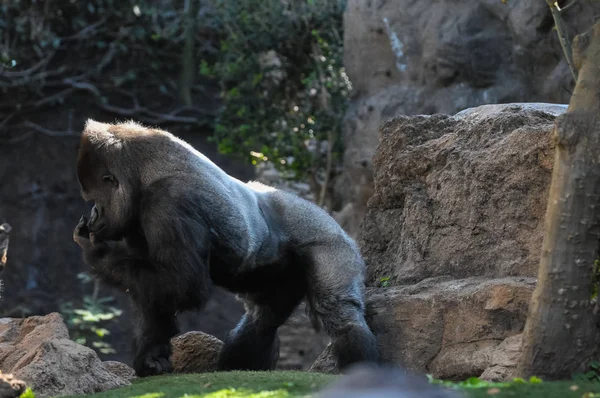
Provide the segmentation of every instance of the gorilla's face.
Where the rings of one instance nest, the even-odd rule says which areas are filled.
[[[9,240],[9,235],[12,229],[9,224],[5,223],[5,224],[0,225],[0,271],[4,269],[7,261],[7,255]]]
[[[97,164],[90,167],[82,161],[78,165],[78,177],[81,188],[81,195],[85,201],[94,201],[87,227],[88,226],[91,241],[118,240],[125,236],[132,222],[132,217],[130,201],[125,185],[117,175],[106,168]]]

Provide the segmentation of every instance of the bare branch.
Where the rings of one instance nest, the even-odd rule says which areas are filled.
[[[76,89],[87,91],[93,94],[97,99],[98,106],[107,111],[123,116],[131,117],[135,116],[149,123],[156,124],[161,124],[166,122],[185,123],[197,123],[200,119],[196,116],[176,116],[180,113],[187,111],[193,111],[205,115],[209,113],[199,108],[186,106],[175,110],[167,114],[159,113],[137,105],[137,99],[134,99],[135,106],[131,108],[125,108],[112,105],[101,100],[101,91],[95,86],[88,82],[77,82],[72,79],[64,79],[64,83]]]
[[[55,137],[66,136],[73,136],[80,135],[77,133],[72,132],[74,131],[56,131],[47,129],[39,125],[29,121],[25,121],[22,125],[25,127],[32,129],[36,132],[40,133],[44,135]]]
[[[55,51],[52,51],[48,56],[37,63],[30,68],[22,71],[15,71],[13,72],[0,69],[0,77],[4,77],[13,79],[16,78],[21,78],[26,77],[32,74],[41,68],[47,65],[48,63],[55,54]]]
[[[560,9],[556,0],[545,0],[549,6],[554,20],[557,33],[566,61],[571,71],[573,77],[576,82],[577,78],[577,71],[574,65],[573,58],[571,42],[570,41],[567,34],[565,25],[561,15]]]
[[[573,0],[572,2],[561,8],[559,8],[559,10],[561,13],[567,11],[569,9],[579,1],[577,0]]]
[[[67,41],[83,39],[88,38],[91,34],[95,33],[96,28],[100,27],[101,26],[105,23],[107,19],[105,18],[104,18],[84,28],[80,31],[70,36],[65,37],[60,39],[62,40],[60,41]]]
[[[61,66],[56,70],[40,72],[40,73],[33,75],[27,75],[18,79],[13,78],[9,78],[9,83],[4,83],[0,82],[0,87],[12,88],[17,87],[23,86],[54,76],[58,76],[62,74],[67,70],[66,66]],[[1,75],[0,77],[7,77]]]
[[[38,108],[42,106],[52,102],[59,99],[63,99],[75,91],[73,88],[68,88],[50,96],[42,99],[34,103],[33,106],[34,108]]]

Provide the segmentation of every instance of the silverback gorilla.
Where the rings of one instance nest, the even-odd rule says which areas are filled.
[[[364,263],[354,242],[325,211],[309,202],[288,193],[254,182],[245,184],[230,176],[188,144],[165,131],[143,127],[135,123],[106,124],[88,120],[82,134],[77,163],[77,175],[84,200],[95,202],[89,220],[83,215],[74,231],[74,240],[82,247],[84,260],[101,281],[129,293],[138,317],[133,347],[135,371],[141,376],[170,372],[170,339],[177,334],[176,314],[181,311],[201,309],[208,299],[213,283],[234,292],[243,300],[246,312],[227,339],[218,359],[219,370],[269,370],[274,368],[279,355],[277,330],[302,300],[306,299],[313,324],[326,330],[332,340],[332,347],[341,369],[356,362],[379,362],[379,355],[375,338],[364,319]]]

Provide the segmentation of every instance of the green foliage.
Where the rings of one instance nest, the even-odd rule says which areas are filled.
[[[61,312],[69,329],[72,339],[80,344],[89,346],[102,354],[110,354],[115,352],[111,345],[101,340],[111,332],[105,326],[111,321],[122,314],[121,310],[110,305],[114,299],[110,296],[102,297],[98,297],[98,286],[96,283],[93,294],[84,296],[82,300],[81,307],[76,307],[72,301],[66,302],[61,305]],[[79,273],[78,278],[86,285],[94,280],[86,273]]]
[[[351,85],[342,65],[342,16],[345,0],[215,0],[215,14],[209,17],[217,30],[223,33],[216,61],[202,60],[199,73],[219,80],[223,103],[214,128],[214,136],[221,152],[241,156],[255,164],[269,160],[280,170],[295,178],[303,178],[325,168],[327,161],[322,153],[321,142],[334,146],[340,131],[340,121],[346,109]]]
[[[390,277],[382,277],[380,280],[380,287],[387,287],[389,284]]]
[[[0,67],[7,68],[9,69],[15,67],[17,64],[15,60],[10,58],[8,55],[4,54],[0,54]]]
[[[4,77],[0,76],[0,105],[5,111],[0,118],[0,127],[6,116],[10,114],[10,123],[15,126],[26,120],[35,119],[43,108],[61,106],[75,95],[74,107],[81,106],[87,114],[91,113],[90,105],[104,110],[120,118],[133,118],[153,125],[168,122],[195,124],[213,119],[207,112],[185,107],[185,117],[169,111],[178,104],[179,89],[177,80],[181,67],[182,35],[185,27],[183,1],[172,2],[148,0],[98,0],[66,1],[53,5],[45,1],[6,0],[0,3],[0,68],[14,66]],[[197,79],[194,91],[203,93],[202,99],[212,84],[205,79]],[[205,30],[197,32],[196,42],[212,41],[212,33]],[[207,50],[196,45],[196,57],[206,56]]]
[[[597,299],[598,295],[600,280],[600,260],[598,257],[594,262],[593,269],[592,282],[592,286],[591,299]]]
[[[587,381],[600,382],[600,362],[595,360],[588,365],[589,370],[583,373],[576,373],[572,375],[573,380],[578,381]]]
[[[527,381],[521,378],[515,378],[511,381],[507,382],[490,382],[482,380],[477,377],[472,377],[465,380],[457,382],[451,381],[447,381],[433,378],[429,373],[427,376],[431,384],[441,385],[447,387],[455,389],[491,388],[495,387],[498,388],[521,384],[538,384],[543,382],[540,378],[533,376]]]
[[[19,398],[35,398],[35,395],[33,391],[28,387],[20,396]]]

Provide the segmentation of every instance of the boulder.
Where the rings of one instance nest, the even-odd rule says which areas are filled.
[[[367,311],[367,321],[376,335],[383,360],[417,373],[431,373],[435,378],[460,379],[480,375],[492,367],[501,366],[509,370],[514,367],[520,344],[516,344],[525,324],[529,300],[535,286],[535,278],[516,277],[496,279],[477,277],[455,280],[437,277],[428,279],[414,285],[385,288],[372,288],[368,290]],[[327,373],[339,373],[337,366],[329,345],[311,367],[311,371]]]
[[[547,198],[554,159],[554,144],[551,135],[555,117],[566,111],[565,105],[537,103],[519,103],[500,105],[487,105],[465,110],[453,116],[441,115],[399,116],[382,124],[378,147],[373,159],[374,185],[358,240],[367,265],[367,320],[377,337],[383,359],[412,371],[431,373],[434,377],[457,380],[475,376],[494,381],[504,380],[511,377],[521,350],[520,336],[524,327],[531,295],[535,286],[542,241]],[[311,367],[313,371],[337,373],[337,366],[329,345]]]
[[[374,157],[374,194],[368,202],[368,211],[358,240],[368,266],[368,285],[377,286],[381,277],[390,277],[389,284],[407,284],[438,276],[448,276],[459,279],[474,276],[497,278],[516,276],[536,277],[543,234],[543,223],[554,156],[554,144],[551,137],[554,118],[565,109],[554,105],[508,105],[484,106],[462,112],[456,116],[445,115],[397,117],[383,124],[377,152]]]
[[[103,361],[102,364],[105,370],[117,376],[126,380],[130,381],[138,377],[134,369],[127,365],[121,362],[115,361]]]
[[[438,0],[433,7],[431,1],[395,0],[349,0],[344,15],[344,66],[353,86],[351,103],[342,126],[344,144],[343,169],[335,184],[335,194],[343,199],[338,209],[345,209],[338,219],[349,234],[356,237],[365,211],[366,201],[361,193],[372,189],[372,177],[361,182],[365,174],[373,173],[370,165],[366,171],[356,165],[356,161],[371,160],[378,143],[379,127],[386,119],[397,115],[452,114],[464,109],[485,104],[523,101],[568,102],[574,85],[573,78],[564,58],[547,4],[538,1],[460,0]],[[600,2],[580,2],[563,15],[567,29],[572,37],[587,30],[595,22],[593,16],[600,12]]]
[[[171,360],[174,372],[179,373],[198,373],[209,372],[217,370],[217,361],[219,353],[223,345],[222,341],[208,334],[197,331],[191,331],[175,337],[171,340],[172,348],[172,353]]]
[[[90,394],[124,386],[131,384],[127,379],[107,370],[93,350],[69,340],[69,334],[60,314],[54,313],[45,316],[36,316],[24,319],[0,318],[0,371],[13,374],[17,378],[26,382],[38,397]]]

